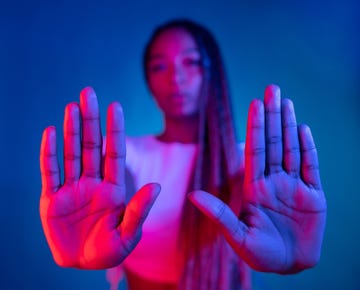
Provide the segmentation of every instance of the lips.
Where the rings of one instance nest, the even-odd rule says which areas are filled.
[[[168,99],[172,101],[170,102],[178,103],[182,103],[186,102],[189,98],[189,96],[187,94],[183,93],[173,93],[168,96]]]
[[[187,95],[183,92],[177,92],[173,93],[170,93],[169,96],[171,98],[182,98],[186,96]]]

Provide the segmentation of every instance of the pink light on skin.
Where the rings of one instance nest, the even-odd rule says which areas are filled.
[[[148,76],[150,89],[160,109],[164,112],[165,118],[177,118],[186,116],[191,117],[198,114],[199,106],[199,101],[200,93],[203,77],[203,70],[201,64],[201,56],[194,40],[187,32],[181,29],[169,29],[157,37],[151,46],[150,57],[148,65]]]
[[[125,203],[125,134],[122,108],[117,102],[109,105],[106,130],[107,139],[104,157],[101,151],[101,136],[99,120],[99,110],[96,95],[92,88],[85,88],[80,94],[80,104],[72,103],[66,107],[64,122],[64,148],[65,180],[64,184],[60,184],[60,175],[58,161],[56,155],[56,133],[54,127],[49,127],[44,130],[40,153],[40,164],[42,176],[42,192],[40,202],[40,215],[46,237],[55,260],[58,265],[65,267],[73,267],[85,269],[103,269],[115,266],[121,263],[138,242],[141,235],[141,227],[160,190],[160,186],[156,184],[146,184],[132,197],[128,204]],[[102,161],[104,161],[104,175],[100,174]]]
[[[245,148],[245,170],[244,183],[233,193],[239,195],[244,206],[241,212],[235,212],[209,192],[197,191],[188,194],[189,199],[221,229],[229,243],[240,257],[251,267],[259,271],[282,273],[295,273],[315,265],[319,259],[326,215],[326,203],[320,180],[316,149],[309,127],[297,125],[291,100],[281,100],[279,87],[272,85],[266,88],[264,101],[254,100],[250,105]],[[60,175],[56,152],[56,136],[54,127],[45,128],[42,141],[40,159],[43,186],[40,204],[40,213],[46,237],[56,262],[62,266],[89,269],[104,269],[120,264],[140,241],[142,225],[160,191],[159,184],[147,184],[138,191],[126,205],[125,198],[125,135],[122,109],[118,103],[110,104],[107,121],[105,155],[101,151],[102,136],[100,130],[98,105],[95,93],[90,87],[80,93],[80,104],[72,103],[67,106],[64,123],[64,145],[65,183],[60,185]],[[159,35],[152,44],[148,69],[149,86],[165,118],[165,133],[169,142],[181,140],[185,143],[196,142],[199,102],[203,78],[200,55],[193,38],[183,29],[169,29]],[[148,259],[148,267],[140,264],[143,270],[151,269],[154,259]],[[134,283],[143,283],[138,278]],[[100,173],[104,163],[104,174]],[[131,289],[145,289],[135,286]],[[178,288],[172,283],[173,289]],[[160,288],[148,286],[152,289]]]

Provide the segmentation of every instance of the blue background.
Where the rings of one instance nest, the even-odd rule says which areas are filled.
[[[0,9],[0,154],[0,289],[107,289],[103,271],[85,271],[60,268],[54,264],[42,231],[38,211],[38,202],[41,189],[38,158],[42,130],[50,124],[58,127],[59,153],[62,149],[61,138],[63,111],[68,102],[78,100],[79,91],[85,86],[93,86],[99,97],[103,121],[108,104],[115,99],[123,104],[126,116],[127,134],[132,135],[160,132],[161,118],[145,86],[141,69],[141,55],[145,42],[155,26],[173,17],[184,16],[192,18],[206,25],[213,31],[221,46],[230,81],[239,140],[244,140],[247,110],[251,98],[261,98],[266,85],[273,82],[280,85],[284,96],[292,98],[295,104],[298,121],[307,123],[311,126],[318,148],[323,186],[328,200],[328,219],[321,261],[316,267],[297,275],[255,274],[254,289],[359,289],[360,263],[359,205],[360,201],[359,182],[360,150],[359,110],[360,74],[359,1],[258,1],[214,0],[192,1],[184,0],[172,2],[168,0],[136,1],[14,1],[9,4],[2,3]]]

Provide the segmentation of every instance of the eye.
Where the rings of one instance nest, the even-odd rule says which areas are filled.
[[[195,67],[201,66],[201,59],[199,58],[185,58],[184,60],[184,64],[188,66],[197,66]]]
[[[148,69],[151,72],[158,72],[165,71],[167,69],[167,65],[165,63],[161,62],[153,62],[149,64]]]

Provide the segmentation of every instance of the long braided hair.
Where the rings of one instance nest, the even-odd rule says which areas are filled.
[[[148,81],[147,66],[152,43],[161,33],[169,29],[182,29],[192,36],[200,53],[203,72],[203,81],[201,93],[201,101],[199,115],[199,134],[198,138],[199,152],[194,168],[193,178],[188,185],[188,191],[200,189],[211,193],[230,205],[232,201],[234,180],[242,179],[239,175],[240,164],[231,107],[227,80],[221,55],[218,44],[212,35],[204,26],[187,19],[175,19],[160,26],[154,31],[144,51],[143,63],[146,81]],[[179,287],[186,290],[235,289],[249,289],[243,285],[248,284],[248,277],[243,270],[245,266],[237,260],[232,262],[229,247],[212,223],[189,202],[185,202],[181,227],[182,239],[178,242],[185,255],[186,261],[182,279]],[[235,280],[232,274],[239,277],[238,284]]]

